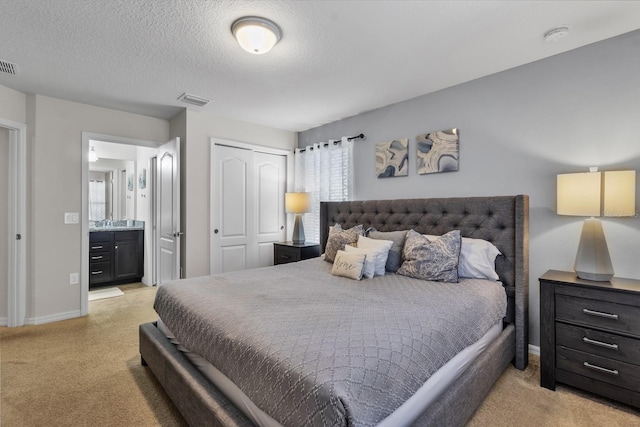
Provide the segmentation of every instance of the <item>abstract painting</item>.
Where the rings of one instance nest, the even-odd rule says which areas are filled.
[[[378,178],[382,178],[402,176],[408,176],[408,138],[405,138],[376,144],[376,174]]]
[[[453,171],[458,171],[459,150],[458,143],[458,129],[454,128],[453,129],[437,131],[423,134],[416,136],[417,174],[426,174]]]

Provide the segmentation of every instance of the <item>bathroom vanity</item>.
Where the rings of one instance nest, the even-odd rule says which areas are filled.
[[[89,288],[109,286],[141,281],[144,274],[144,221],[98,221],[90,227],[89,250]]]

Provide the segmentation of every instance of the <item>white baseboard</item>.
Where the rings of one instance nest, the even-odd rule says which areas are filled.
[[[528,345],[528,350],[529,354],[534,354],[532,355],[540,356],[540,348],[539,346],[535,346],[531,344]]]
[[[81,317],[81,313],[80,310],[75,310],[69,312],[59,313],[45,316],[35,317],[25,319],[25,325],[36,325],[54,322],[74,318]]]

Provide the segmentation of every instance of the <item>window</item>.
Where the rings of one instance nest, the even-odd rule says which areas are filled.
[[[106,217],[106,197],[105,181],[101,180],[90,180],[89,185],[89,220],[93,221],[104,220]]]
[[[341,141],[326,144],[320,143],[314,144],[303,149],[297,149],[295,154],[295,183],[296,191],[303,191],[311,193],[311,211],[304,215],[304,223],[305,233],[309,241],[319,242],[320,234],[319,225],[320,221],[319,214],[320,201],[340,201],[349,200],[353,195],[353,142],[349,141],[347,137],[343,137]]]

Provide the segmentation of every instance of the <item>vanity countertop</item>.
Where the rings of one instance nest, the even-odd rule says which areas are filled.
[[[94,221],[90,222],[89,229],[90,232],[113,231],[125,231],[140,230],[144,230],[144,221],[132,220],[114,220],[112,221]]]

